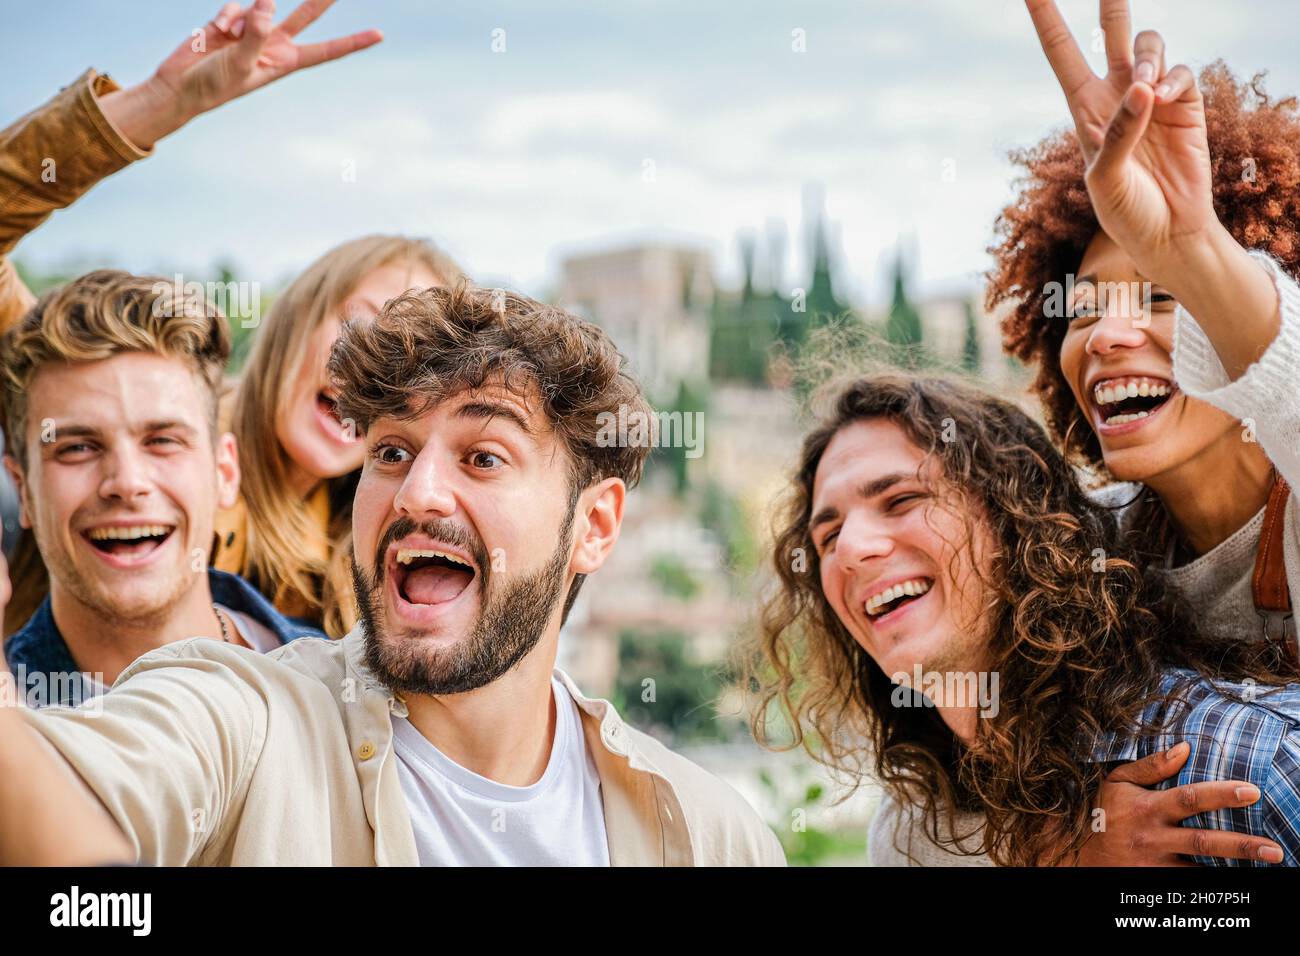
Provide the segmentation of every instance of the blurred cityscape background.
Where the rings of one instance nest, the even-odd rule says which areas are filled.
[[[803,754],[763,752],[750,738],[727,658],[736,639],[750,629],[770,573],[770,506],[786,484],[804,428],[804,387],[793,369],[808,338],[833,325],[847,342],[877,341],[876,356],[963,370],[1010,395],[1022,391],[1026,374],[1001,353],[996,317],[984,314],[981,278],[995,215],[1011,194],[1008,149],[1032,143],[1069,118],[1020,0],[824,1],[796,9],[774,0],[712,5],[677,0],[610,7],[582,1],[341,1],[303,36],[308,41],[377,26],[385,43],[350,60],[300,75],[197,121],[40,229],[17,249],[19,270],[37,293],[92,267],[111,266],[205,282],[257,284],[262,315],[294,272],[336,243],[373,231],[432,237],[484,285],[514,288],[574,310],[610,330],[659,409],[703,415],[702,455],[671,447],[656,449],[642,487],[630,496],[622,537],[611,561],[583,591],[561,641],[561,664],[589,694],[609,696],[632,723],[659,736],[738,787],[774,827],[794,864],[862,864],[874,796],[869,788],[837,804],[840,787]],[[107,4],[82,0],[40,6],[0,0],[0,56],[9,79],[0,90],[0,124],[22,115],[91,65],[135,83],[220,6],[218,0]],[[1257,0],[1248,11],[1205,0],[1134,0],[1134,24],[1163,32],[1172,58],[1197,68],[1221,55],[1243,77],[1267,67],[1271,93],[1300,91],[1300,70],[1285,32],[1263,24],[1292,22],[1286,0]],[[1096,68],[1105,71],[1093,0],[1062,0],[1062,9]],[[235,374],[254,331],[236,321]]]

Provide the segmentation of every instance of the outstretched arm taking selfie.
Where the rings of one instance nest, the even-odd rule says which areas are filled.
[[[248,665],[239,648],[198,638],[169,645],[138,660],[121,675],[112,692],[91,699],[79,707],[22,707],[27,694],[42,692],[39,682],[29,689],[22,673],[15,675],[0,661],[0,681],[5,691],[0,707],[0,865],[96,865],[127,862],[180,866],[207,860],[222,849],[217,845],[230,811],[242,806],[267,727],[267,703],[238,670]],[[0,614],[9,595],[9,582],[0,556]],[[186,645],[210,646],[208,654],[185,655]],[[59,676],[46,674],[46,685]]]
[[[35,731],[25,725],[22,714],[8,700],[0,706],[0,865],[13,866],[49,865],[54,866],[96,865],[132,861],[135,856],[128,841],[89,789]],[[9,681],[8,670],[1,679]]]
[[[7,258],[19,241],[59,209],[67,207],[103,179],[151,153],[154,143],[199,115],[293,72],[363,50],[383,39],[375,29],[314,44],[296,44],[293,38],[323,13],[334,0],[307,0],[275,27],[273,0],[259,0],[247,9],[230,2],[197,34],[183,41],[147,80],[124,90],[105,75],[89,70],[42,106],[0,131],[0,333],[14,323],[35,301]]]
[[[12,675],[0,653],[0,865],[93,865],[134,860],[130,844],[93,794],[50,747],[26,723],[17,703],[22,688],[15,688]],[[10,585],[4,558],[0,551],[0,615],[8,601]]]

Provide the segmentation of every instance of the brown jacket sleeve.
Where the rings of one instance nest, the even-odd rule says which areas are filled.
[[[153,152],[138,149],[109,121],[100,108],[97,97],[119,89],[109,77],[90,69],[46,103],[0,132],[0,334],[16,322],[36,300],[23,283],[8,256],[20,240],[47,219],[52,212],[70,205],[102,179]]]

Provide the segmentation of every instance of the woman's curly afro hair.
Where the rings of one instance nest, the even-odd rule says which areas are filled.
[[[1002,211],[995,225],[994,264],[988,275],[986,308],[1010,307],[1002,323],[1004,350],[1037,369],[1032,388],[1043,404],[1047,424],[1068,455],[1102,469],[1101,448],[1059,368],[1059,352],[1067,325],[1063,318],[1048,318],[1044,307],[1050,282],[1061,282],[1078,268],[1085,248],[1099,228],[1084,181],[1085,162],[1074,131],[1056,132],[1031,148],[1012,151],[1011,159],[1022,171],[1015,200]],[[1272,101],[1262,88],[1263,73],[1241,84],[1221,59],[1207,66],[1200,75],[1212,165],[1214,210],[1222,223],[1243,247],[1267,251],[1292,276],[1300,276],[1300,124],[1295,97]]]

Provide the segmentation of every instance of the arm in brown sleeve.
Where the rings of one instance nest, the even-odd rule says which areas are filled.
[[[22,282],[8,257],[19,241],[56,211],[73,203],[98,182],[151,152],[137,148],[105,117],[96,98],[119,88],[109,77],[90,69],[42,106],[25,115],[0,133],[0,334],[14,324],[34,302],[34,297]]]

